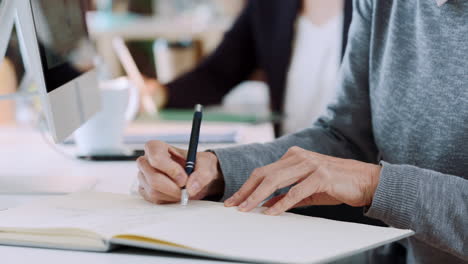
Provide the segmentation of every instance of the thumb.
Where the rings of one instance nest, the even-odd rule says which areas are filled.
[[[301,201],[293,206],[292,208],[303,207],[307,206],[320,205],[335,205],[342,204],[342,202],[334,198],[326,193],[317,193],[306,198]],[[287,194],[283,194],[274,197],[267,201],[263,206],[267,207],[271,207],[274,205],[286,195]]]
[[[264,207],[271,207],[275,204],[285,196],[285,194],[281,194],[283,195],[279,195],[272,198],[263,204]]]
[[[209,185],[216,179],[216,175],[210,168],[209,164],[202,159],[197,162],[194,172],[190,176],[187,183],[187,190],[191,198],[192,197],[196,197],[204,190],[211,186]]]
[[[294,206],[292,207],[294,208],[307,206],[320,205],[338,205],[344,203],[340,201],[331,196],[326,193],[317,193],[306,198],[301,201]]]
[[[182,166],[185,167],[187,152],[188,151],[184,150],[170,146],[168,149],[169,152],[171,156],[171,158]]]

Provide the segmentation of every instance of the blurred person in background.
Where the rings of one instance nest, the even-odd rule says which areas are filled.
[[[7,50],[5,54],[5,58],[0,58],[0,96],[14,94],[17,90],[18,86],[22,79],[25,71],[23,63],[19,46],[19,43],[16,31],[13,31]],[[0,101],[0,124],[7,124],[14,123],[16,118],[16,103],[12,100],[7,100],[3,101]]]
[[[189,108],[198,103],[206,105],[219,104],[224,96],[240,83],[250,79],[257,70],[261,71],[269,87],[271,110],[286,117],[277,131],[283,134],[294,132],[309,126],[318,118],[335,95],[335,82],[347,39],[348,30],[352,13],[352,1],[338,0],[249,0],[245,8],[232,27],[226,34],[217,49],[192,71],[167,84],[162,84],[157,81],[150,82],[155,96],[164,97],[168,108]]]
[[[14,93],[16,91],[17,83],[15,76],[15,72],[13,63],[7,58],[0,63],[0,96]],[[15,111],[14,102],[10,101],[0,101],[0,124],[6,124],[13,123],[15,118]]]

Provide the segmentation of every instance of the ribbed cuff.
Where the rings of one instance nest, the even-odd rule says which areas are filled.
[[[366,216],[378,219],[393,227],[404,229],[410,229],[415,211],[416,203],[418,193],[419,179],[417,169],[411,166],[399,165],[393,165],[382,161],[383,166],[380,177],[380,180],[371,205],[367,211]]]
[[[241,165],[246,163],[243,159],[242,155],[239,155],[239,150],[235,148],[230,148],[210,150],[212,152],[217,156],[224,178],[224,194],[221,201],[224,201],[231,197],[232,195],[240,189],[246,180],[250,176],[251,170]]]

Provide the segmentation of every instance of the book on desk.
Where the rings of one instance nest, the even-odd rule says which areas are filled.
[[[257,208],[253,213],[242,213],[233,208],[226,208],[220,203],[205,201],[192,201],[185,207],[178,204],[164,205],[154,205],[137,196],[122,194],[88,192],[43,199],[20,207],[0,212],[0,244],[5,245],[107,252],[118,246],[130,246],[221,259],[262,263],[313,263],[330,261],[355,254],[388,243],[413,235],[412,230],[402,230],[389,227],[378,227],[303,216],[287,213],[280,216],[268,216],[261,213],[262,208]]]

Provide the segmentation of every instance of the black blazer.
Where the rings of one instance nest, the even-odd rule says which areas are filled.
[[[265,73],[266,81],[270,89],[271,103],[271,109],[279,113],[283,113],[283,99],[285,95],[285,84],[292,54],[295,22],[302,5],[302,0],[249,0],[247,5],[233,26],[225,35],[223,40],[214,53],[209,56],[194,70],[168,84],[169,92],[168,108],[190,108],[199,103],[207,105],[220,103],[223,96],[239,83],[249,78],[255,70],[260,69]],[[347,43],[348,31],[352,14],[352,0],[345,0],[343,36],[343,54]]]

